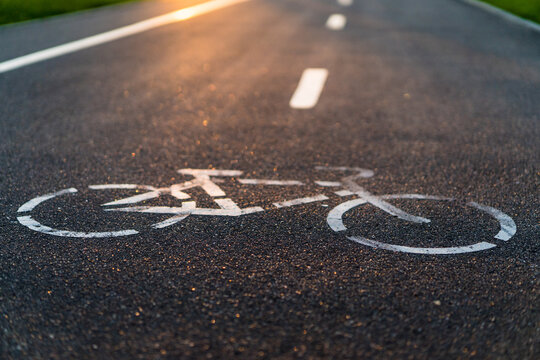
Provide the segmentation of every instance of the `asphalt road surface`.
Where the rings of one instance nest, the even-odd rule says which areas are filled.
[[[319,358],[336,359],[359,358],[477,358],[538,359],[540,352],[539,282],[540,34],[456,0],[355,0],[349,7],[332,0],[255,0],[238,3],[109,42],[0,73],[0,358],[35,358]],[[118,28],[200,3],[196,1],[152,1],[121,5],[0,28],[0,62]],[[178,173],[179,169],[208,169],[212,171]]]

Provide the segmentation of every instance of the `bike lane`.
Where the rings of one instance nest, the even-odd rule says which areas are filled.
[[[377,5],[360,2],[347,11],[347,27],[340,33],[328,31],[323,25],[334,5],[323,1],[256,2],[143,34],[6,75],[1,84],[5,102],[2,118],[6,135],[3,144],[2,289],[6,289],[2,325],[11,335],[4,339],[8,354],[83,354],[174,356],[271,356],[376,357],[401,356],[434,357],[513,352],[527,358],[534,349],[534,307],[537,297],[535,254],[537,234],[534,171],[534,103],[527,97],[509,97],[502,102],[498,88],[490,86],[493,76],[506,87],[536,91],[533,83],[507,83],[524,70],[535,79],[534,59],[519,60],[523,70],[501,55],[493,61],[493,49],[469,50],[476,43],[461,44],[425,17],[422,24],[433,31],[423,35],[413,23],[413,11],[395,14],[387,1]],[[311,203],[237,218],[191,217],[173,227],[123,239],[59,239],[29,231],[16,222],[17,208],[33,197],[59,189],[109,183],[145,184],[160,187],[189,179],[176,172],[185,166],[243,170],[247,179],[339,181],[338,175],[320,176],[315,165],[360,166],[375,170],[376,177],[361,181],[373,194],[417,193],[450,196],[503,209],[517,220],[518,235],[508,244],[480,253],[455,257],[430,257],[375,250],[346,240],[330,231],[325,219],[330,209],[347,198],[328,192],[326,203]],[[466,242],[490,228],[490,238],[498,232],[497,224],[472,212],[451,213],[450,229],[410,228],[373,210],[357,213],[359,230],[402,246],[405,234],[425,235],[413,245],[429,246],[429,232],[453,235],[433,240]],[[312,185],[302,189],[240,184],[233,181],[223,184],[229,196],[243,206],[267,200],[268,204],[318,193],[322,189]],[[304,69],[328,68],[328,79],[316,106],[310,110],[290,110],[289,101]],[[451,3],[444,4],[451,15],[444,25],[458,31],[453,19],[462,14],[493,29],[496,23]],[[472,77],[467,59],[479,57],[473,64],[492,64]],[[514,30],[491,30],[504,32],[507,43],[528,36]],[[419,216],[423,210],[414,203],[397,203]],[[90,229],[100,219],[78,218],[81,226]],[[440,10],[418,0],[416,4],[435,15]],[[132,226],[135,218],[126,218],[121,225]],[[69,216],[58,212],[58,221]]]

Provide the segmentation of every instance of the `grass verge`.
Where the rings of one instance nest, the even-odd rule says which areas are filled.
[[[503,9],[513,13],[521,17],[540,23],[540,0],[482,0],[485,2]]]
[[[0,24],[3,24],[22,21],[70,12],[122,2],[132,1],[134,0],[0,0]]]

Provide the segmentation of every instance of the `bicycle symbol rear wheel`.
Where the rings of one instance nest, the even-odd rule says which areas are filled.
[[[58,210],[44,205],[48,202],[54,200],[68,200],[68,195],[79,195],[80,193],[76,188],[69,188],[52,193],[36,197],[19,207],[17,219],[22,225],[34,231],[50,235],[62,237],[85,238],[98,238],[121,237],[139,234],[143,230],[139,229],[122,227],[105,231],[81,231],[64,229],[60,229],[46,225],[36,219],[34,214],[39,206],[45,206],[45,212],[50,212]],[[115,191],[142,191],[149,193],[153,188],[149,186],[129,184],[109,184],[107,185],[98,185],[90,186],[89,189],[93,191],[102,191],[106,190]],[[152,223],[142,229],[157,228],[162,228],[178,222],[189,216],[189,212],[181,215],[170,217],[166,220]],[[99,206],[100,216],[104,216],[116,212],[118,218],[118,209],[103,206],[109,204],[102,204]],[[182,206],[189,209],[196,205],[193,201],[182,202]],[[84,204],[80,199],[78,203],[82,207]],[[79,209],[71,209],[74,214]],[[143,194],[138,196],[145,196]],[[122,203],[117,201],[120,205]]]

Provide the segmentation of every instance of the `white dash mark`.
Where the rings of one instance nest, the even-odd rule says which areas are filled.
[[[325,181],[315,181],[315,185],[316,184],[323,187],[337,187],[342,185],[341,182]]]
[[[344,28],[346,24],[347,20],[345,16],[341,14],[331,14],[327,20],[326,25],[327,28],[336,31],[344,29]]]
[[[303,73],[299,83],[290,101],[290,107],[297,109],[309,109],[314,107],[318,101],[328,76],[328,70],[323,68],[307,68]]]
[[[353,4],[353,0],[337,0],[337,1],[340,6],[347,7],[352,5]]]
[[[26,55],[0,63],[0,74],[9,71],[25,66],[57,57],[116,40],[172,23],[179,22],[233,5],[244,2],[249,0],[215,0],[193,6],[152,18],[126,26],[78,40],[70,42]]]
[[[293,180],[276,180],[256,179],[238,179],[238,180],[241,184],[250,185],[269,185],[286,186],[305,185],[302,182]]]
[[[282,202],[272,204],[276,207],[281,208],[288,207],[298,205],[310,203],[314,202],[323,201],[328,199],[329,198],[324,195],[316,195],[318,196],[300,198]]]

